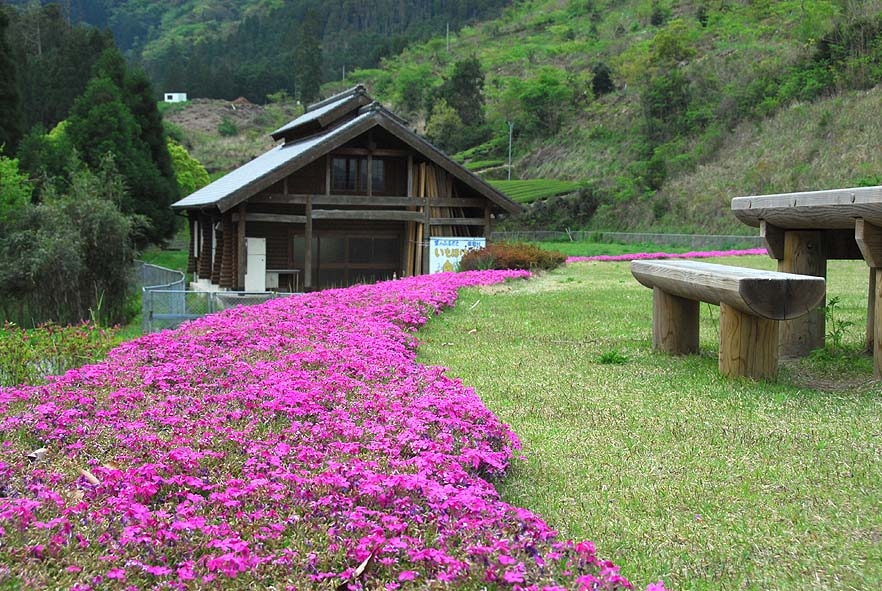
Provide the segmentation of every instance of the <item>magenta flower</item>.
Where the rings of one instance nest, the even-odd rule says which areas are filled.
[[[455,303],[458,289],[529,276],[523,271],[485,271],[425,276],[277,299],[255,307],[235,308],[188,323],[177,330],[148,335],[119,346],[101,363],[69,371],[43,386],[0,389],[0,548],[0,563],[22,581],[48,559],[75,562],[78,568],[47,568],[33,588],[90,588],[118,580],[133,588],[210,586],[245,589],[272,586],[295,589],[341,586],[396,589],[418,580],[420,587],[479,586],[486,579],[524,589],[577,588],[588,576],[600,589],[619,590],[631,588],[613,564],[599,560],[591,543],[562,541],[536,514],[503,503],[490,481],[505,474],[521,446],[515,434],[483,405],[475,392],[439,368],[416,364],[417,331],[432,315]],[[46,449],[43,460],[31,462],[25,458],[37,447]]]
[[[766,255],[768,251],[764,248],[757,248],[755,249],[731,250],[721,251],[717,250],[711,251],[697,251],[682,253],[671,253],[661,252],[614,255],[578,256],[572,256],[567,258],[567,263],[598,261],[624,261],[648,259],[668,259],[691,258],[710,258],[730,256],[761,255]]]

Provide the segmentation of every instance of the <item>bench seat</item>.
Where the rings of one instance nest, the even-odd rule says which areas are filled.
[[[631,263],[632,275],[643,285],[653,289],[653,347],[657,350],[673,354],[692,354],[698,351],[699,302],[704,302],[720,306],[720,372],[728,376],[743,376],[759,379],[774,377],[777,371],[778,353],[778,322],[800,317],[823,305],[826,292],[825,279],[818,277],[682,260],[636,260]]]

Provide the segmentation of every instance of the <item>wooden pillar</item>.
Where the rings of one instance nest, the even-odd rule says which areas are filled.
[[[428,183],[429,165],[425,163],[420,163],[420,196],[423,197],[423,215],[421,249],[422,249],[421,266],[419,274],[425,274],[429,272],[431,224],[431,209],[429,203],[429,190]]]
[[[247,262],[246,225],[247,211],[246,204],[242,203],[238,209],[238,216],[236,246],[236,263],[235,290],[244,290]]]
[[[657,351],[672,354],[682,355],[698,353],[699,347],[699,302],[666,293],[656,286],[653,290],[653,348]]]
[[[212,236],[212,219],[207,215],[202,215],[199,219],[199,231],[201,243],[200,253],[197,264],[197,275],[199,279],[210,279],[212,268],[212,247],[213,243]]]
[[[198,248],[196,214],[192,211],[188,211],[188,221],[190,240],[189,238],[188,253],[188,258],[186,270],[188,274],[196,272],[197,268],[196,264]]]
[[[224,215],[222,222],[222,230],[224,237],[221,258],[221,266],[219,282],[219,286],[228,289],[233,287],[234,260],[235,232],[235,227],[229,213]]]
[[[214,229],[214,236],[215,240],[213,258],[213,262],[211,276],[211,283],[216,285],[220,284],[221,271],[224,240],[223,232],[221,223],[217,223]]]
[[[784,258],[778,261],[778,271],[822,277],[826,278],[827,263],[823,240],[823,233],[819,231],[786,231],[784,237]],[[813,350],[823,348],[825,341],[825,322],[824,307],[820,306],[802,317],[791,320],[783,321],[780,328],[780,341],[779,356],[784,357],[798,357],[805,356]]]
[[[312,275],[313,271],[312,265],[313,257],[313,231],[312,208],[312,198],[309,194],[306,199],[305,212],[306,219],[305,223],[304,240],[304,249],[305,253],[304,258],[304,291],[312,291],[314,288]]]
[[[720,335],[719,370],[721,374],[730,377],[742,376],[757,379],[773,378],[777,374],[778,356],[778,321],[761,318],[746,314],[724,303],[720,304]]]

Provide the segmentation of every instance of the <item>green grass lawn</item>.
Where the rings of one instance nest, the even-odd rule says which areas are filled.
[[[601,554],[617,563],[638,589],[661,578],[671,589],[870,589],[882,587],[882,397],[879,383],[872,380],[872,359],[859,353],[864,339],[867,269],[862,261],[830,261],[828,283],[829,297],[840,297],[834,311],[836,322],[844,323],[843,352],[783,363],[776,383],[723,379],[717,372],[718,307],[701,304],[701,355],[673,358],[651,352],[652,294],[631,277],[628,263],[578,263],[527,281],[463,293],[455,308],[432,320],[420,333],[422,363],[444,365],[474,388],[488,406],[522,437],[525,457],[497,487],[508,502],[534,510],[565,537],[594,540]],[[774,270],[774,262],[766,257],[742,257],[709,261]]]

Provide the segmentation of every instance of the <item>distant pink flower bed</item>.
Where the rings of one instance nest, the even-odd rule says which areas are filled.
[[[626,261],[642,259],[701,258],[707,258],[733,256],[756,255],[766,255],[768,251],[764,248],[757,248],[755,249],[731,250],[721,251],[717,250],[713,251],[698,251],[682,253],[670,253],[662,252],[626,254],[618,255],[576,256],[568,257],[566,263],[597,261]]]
[[[177,330],[148,335],[118,347],[101,363],[73,370],[43,386],[0,389],[0,581],[21,589],[256,588],[297,589],[343,589],[506,588],[518,591],[632,588],[613,563],[599,559],[592,543],[561,540],[537,515],[502,502],[490,481],[503,475],[520,444],[515,434],[483,405],[475,392],[440,369],[415,363],[416,331],[432,315],[456,302],[457,289],[529,276],[524,271],[479,271],[433,275],[274,300],[259,306],[232,309],[192,322]]]

